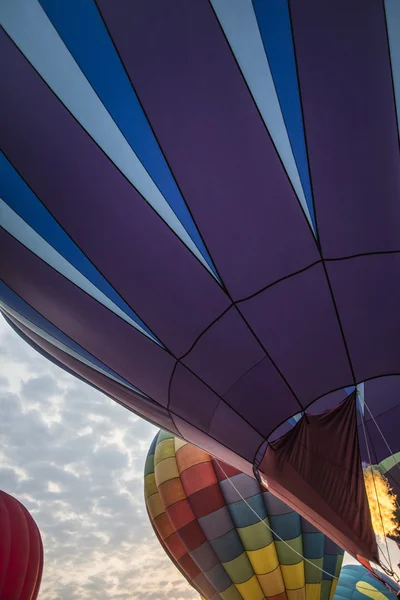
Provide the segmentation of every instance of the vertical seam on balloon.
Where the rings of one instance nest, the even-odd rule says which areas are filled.
[[[269,131],[262,117],[261,113],[249,87],[246,79],[243,74],[239,64],[223,28],[213,7],[210,0],[207,0],[214,15],[217,23],[220,29],[236,65],[240,76],[247,90],[259,117],[263,127],[267,134],[277,157],[285,174],[294,196],[295,197],[297,206],[299,207],[316,246],[319,248],[318,237],[318,231],[316,236],[298,197],[291,180],[287,172],[282,160]]]
[[[234,408],[215,390],[207,383],[197,374],[189,367],[180,361],[180,359],[177,359],[173,375],[175,375],[176,369],[178,363],[185,369],[186,369],[197,379],[213,393],[219,400],[218,404],[216,406],[213,410],[209,419],[209,427],[211,427],[212,422],[216,412],[221,403],[225,404],[230,409],[239,416],[239,418],[243,421],[256,433],[263,438],[264,436],[242,415]],[[167,410],[171,410],[169,404],[167,406]],[[171,377],[170,386],[172,386],[172,375]],[[180,418],[182,418],[179,415],[175,415]]]
[[[114,117],[110,112],[98,94],[91,82],[81,68],[79,64],[64,40],[58,28],[49,17],[48,18],[52,26],[56,31],[60,39],[71,56],[93,91],[123,137],[150,178],[181,224],[197,248],[196,242],[192,238],[186,227],[176,212],[173,206],[171,205],[145,165],[131,145],[124,132],[119,126]],[[96,7],[110,39],[126,74],[130,82],[128,75],[113,41],[95,0]],[[152,132],[158,146],[165,160],[163,152],[146,115],[131,82],[130,83],[132,88],[137,98]],[[192,221],[196,229],[198,228],[192,216]],[[170,168],[169,168],[174,180],[175,180]],[[208,262],[205,256],[202,257]],[[199,252],[203,254],[199,248],[198,247]],[[46,11],[43,9],[46,14],[47,15]]]
[[[16,167],[4,151],[2,152],[14,170],[39,202],[64,232],[72,242],[85,257],[93,267],[131,310],[133,314],[137,316],[154,337],[154,338],[160,342],[162,348],[167,352],[173,356],[171,351],[168,348],[147,324],[133,307],[125,300],[123,296],[113,284],[108,279],[83,250],[53,214],[51,210],[47,207],[24,177]],[[54,270],[65,278],[65,276],[49,265],[13,236],[14,239],[48,266]],[[98,301],[91,296],[84,290],[69,280],[70,282],[83,292],[98,302]],[[125,320],[116,313],[114,313],[109,308],[104,306],[110,311],[123,321]],[[150,337],[149,339],[155,343],[157,343]],[[137,331],[143,335],[138,329],[134,328]],[[106,293],[105,296],[109,297]],[[0,223],[0,227],[3,228]],[[8,231],[9,235],[11,235]]]
[[[230,523],[234,527],[220,536],[221,537],[232,531],[237,530],[237,528],[230,511],[229,506],[223,494],[217,472],[216,471],[214,461],[215,463],[215,457],[212,456],[211,464],[218,486],[219,490],[224,502],[224,507],[229,515]],[[230,575],[223,565],[221,560],[219,561],[228,577],[231,582],[231,585],[234,585],[236,587]],[[247,554],[242,541],[238,535],[241,545],[245,553]],[[253,566],[251,564],[251,568],[253,569],[253,574],[255,574]],[[238,593],[240,593],[239,591],[238,589]]]
[[[181,188],[162,146],[157,136],[154,128],[131,78],[114,40],[104,17],[98,4],[98,0],[93,0],[102,21],[122,67],[127,77],[129,82],[148,123],[153,135],[180,194],[199,236],[203,243],[212,265],[220,281],[222,289],[227,293],[229,293],[220,274],[211,253],[188,204]],[[207,263],[207,259],[204,257]],[[200,248],[199,251],[201,253]]]
[[[356,385],[355,371],[352,363],[349,348],[345,336],[336,301],[322,252],[322,248],[321,239],[319,234],[317,214],[317,204],[313,186],[313,179],[308,148],[307,135],[307,130],[304,112],[301,84],[301,79],[299,75],[299,71],[297,57],[296,44],[293,27],[291,7],[291,0],[288,0],[289,17],[292,35],[294,54],[298,84],[300,101],[303,123],[304,134],[306,145],[306,152],[309,172],[310,182],[314,204],[314,210],[318,241],[319,250],[325,275],[328,285],[334,308],[341,333],[354,383]]]
[[[261,341],[240,310],[234,302],[235,307],[237,311],[260,346],[280,376],[299,405],[302,411],[304,411],[304,408],[296,394],[281,370],[271,356],[264,345]]]
[[[152,205],[135,186],[120,169],[111,158],[103,149],[68,108],[23,53],[14,41],[4,29],[5,34],[30,67],[36,74],[63,108],[77,124],[84,133],[100,151],[106,159],[118,172],[128,184],[137,194],[170,231],[182,245],[211,277],[219,285],[220,289],[222,287],[219,283],[206,267],[166,221],[161,216]],[[50,214],[54,217],[54,216],[45,204],[43,204]],[[100,273],[102,272],[96,267]],[[167,200],[166,203],[170,206]],[[190,235],[189,238],[193,241]],[[130,309],[134,312],[133,308]],[[184,229],[187,234],[185,227]],[[130,305],[126,302],[129,307]],[[178,218],[179,223],[181,223]],[[198,252],[202,255],[200,251]]]
[[[299,177],[301,187],[303,191],[305,200],[307,207],[310,212],[310,218],[313,222],[313,217],[311,213],[310,208],[308,204],[305,190],[303,186],[303,182],[300,173],[299,167],[295,153],[292,143],[291,137],[289,134],[288,127],[286,121],[285,114],[282,107],[280,97],[278,93],[273,72],[269,63],[267,50],[264,44],[263,38],[256,12],[253,0],[252,1],[252,5],[255,18],[262,43],[264,50],[265,55],[270,68],[271,76],[274,86],[279,106],[281,111],[282,117],[286,130],[289,143],[292,153],[297,172]],[[304,146],[307,154],[307,148],[306,141],[304,138]],[[318,240],[318,232],[316,227],[315,235]],[[311,200],[314,209],[313,195]],[[293,34],[292,37],[293,40]]]
[[[395,91],[394,80],[393,66],[392,59],[389,34],[388,27],[388,21],[386,7],[386,0],[382,0],[382,8],[385,26],[385,35],[386,39],[387,47],[388,58],[390,66],[390,75],[392,92],[393,96],[393,100],[395,116],[397,127],[397,137],[400,150],[400,132],[399,117],[397,109],[396,95]],[[400,97],[399,100],[400,103]]]
[[[304,135],[306,156],[311,190],[314,209],[314,213],[316,232],[316,243],[322,259],[322,250],[321,239],[319,231],[316,206],[317,204],[313,186],[313,179],[308,146],[306,122],[305,119],[300,77],[297,56],[296,45],[292,19],[291,0],[286,0],[287,2],[293,47],[293,51],[296,71],[298,88]]]
[[[357,386],[357,382],[353,365],[351,358],[350,352],[345,335],[344,328],[340,316],[336,300],[327,268],[325,261],[323,259],[322,264],[329,289],[330,293],[337,319],[338,324],[341,332],[342,338],[345,348],[346,353],[353,379],[353,385]]]

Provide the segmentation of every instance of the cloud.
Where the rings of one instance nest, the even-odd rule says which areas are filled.
[[[144,509],[143,490],[143,471],[146,454],[156,429],[101,394],[60,370],[37,354],[0,319],[0,488],[18,498],[32,513],[41,531],[45,549],[45,564],[40,600],[184,600],[198,597],[170,561],[155,538]]]

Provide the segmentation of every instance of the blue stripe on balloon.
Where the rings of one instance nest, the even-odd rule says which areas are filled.
[[[323,563],[323,568],[324,572],[322,574],[322,579],[327,580],[331,580],[335,576],[335,572],[337,564],[338,557],[335,555],[326,555],[325,553]]]
[[[253,0],[253,5],[278,97],[305,195],[313,223],[316,228],[313,202],[307,156],[303,121],[295,58],[288,4],[287,0],[272,1],[258,0]]]
[[[301,523],[300,516],[294,511],[285,515],[273,516],[272,515],[269,517],[271,528],[274,534],[274,539],[279,539],[276,535],[285,540],[296,538],[301,535]]]
[[[324,540],[325,538],[323,534],[318,532],[312,533],[304,533],[304,531],[302,535],[303,551],[304,557],[310,559],[314,559],[321,558],[324,554]]]
[[[147,396],[146,395],[116,373],[84,349],[46,319],[39,313],[29,305],[17,294],[3,282],[0,280],[0,300],[7,306],[35,325],[39,329],[56,339],[65,346],[91,363],[109,374],[122,383],[134,389],[143,396]]]
[[[69,0],[65,2],[54,2],[54,0],[40,0],[40,4],[82,71],[133,150],[186,230],[216,276],[216,272],[211,260],[188,209],[182,197],[142,108],[112,42],[98,10],[93,0]]]
[[[235,529],[214,540],[210,540],[210,544],[212,547],[220,562],[224,563],[233,560],[244,553],[244,549],[236,529]]]
[[[245,501],[241,501],[234,503],[228,505],[230,513],[236,527],[241,528],[252,525],[267,517],[266,507],[263,500],[263,496],[261,493],[256,496],[251,497]]]
[[[160,343],[151,331],[122,299],[115,290],[104,278],[61,227],[14,169],[5,156],[0,151],[0,197],[29,225],[60,254],[95,286],[101,291],[128,316],[147,332],[151,338]]]

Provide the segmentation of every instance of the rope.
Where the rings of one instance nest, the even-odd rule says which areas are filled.
[[[362,416],[361,419],[365,440],[366,447],[368,455],[368,458],[371,469],[377,503],[378,505],[382,528],[384,535],[385,542],[386,548],[388,554],[387,558],[381,550],[382,555],[388,563],[391,574],[393,571],[387,539],[385,533],[383,518],[381,512],[378,494],[375,481],[374,470],[372,463],[369,445],[365,427],[364,416]]]
[[[388,442],[380,428],[377,422],[368,405],[365,401],[365,399],[359,391],[357,389],[357,392],[360,396],[362,398],[363,402],[367,409],[372,419],[382,438],[388,449],[390,458],[391,457],[393,457],[393,461],[395,465],[398,469],[400,472],[400,464],[396,461],[394,457],[394,453],[391,448]]]
[[[299,552],[290,546],[290,544],[280,536],[267,524],[265,520],[258,515],[258,514],[243,496],[234,484],[229,476],[228,476],[216,457],[214,457],[215,462],[216,462],[224,475],[238,495],[247,506],[251,510],[261,523],[277,538],[282,542],[293,552],[306,562],[312,565],[316,569],[323,573],[324,573],[334,580],[339,581],[339,577],[332,574],[312,562]],[[371,590],[368,586],[363,587],[359,585],[359,589]],[[344,587],[348,587],[352,589],[354,586],[341,583]],[[386,594],[397,595],[394,591],[387,591]]]

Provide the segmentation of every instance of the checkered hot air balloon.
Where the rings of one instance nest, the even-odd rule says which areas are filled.
[[[343,557],[343,550],[316,529],[285,504],[261,487],[256,480],[217,460],[203,451],[161,430],[156,436],[149,450],[146,462],[144,485],[147,511],[154,530],[161,544],[174,563],[194,588],[207,600],[262,600],[267,597],[276,600],[332,600]]]

